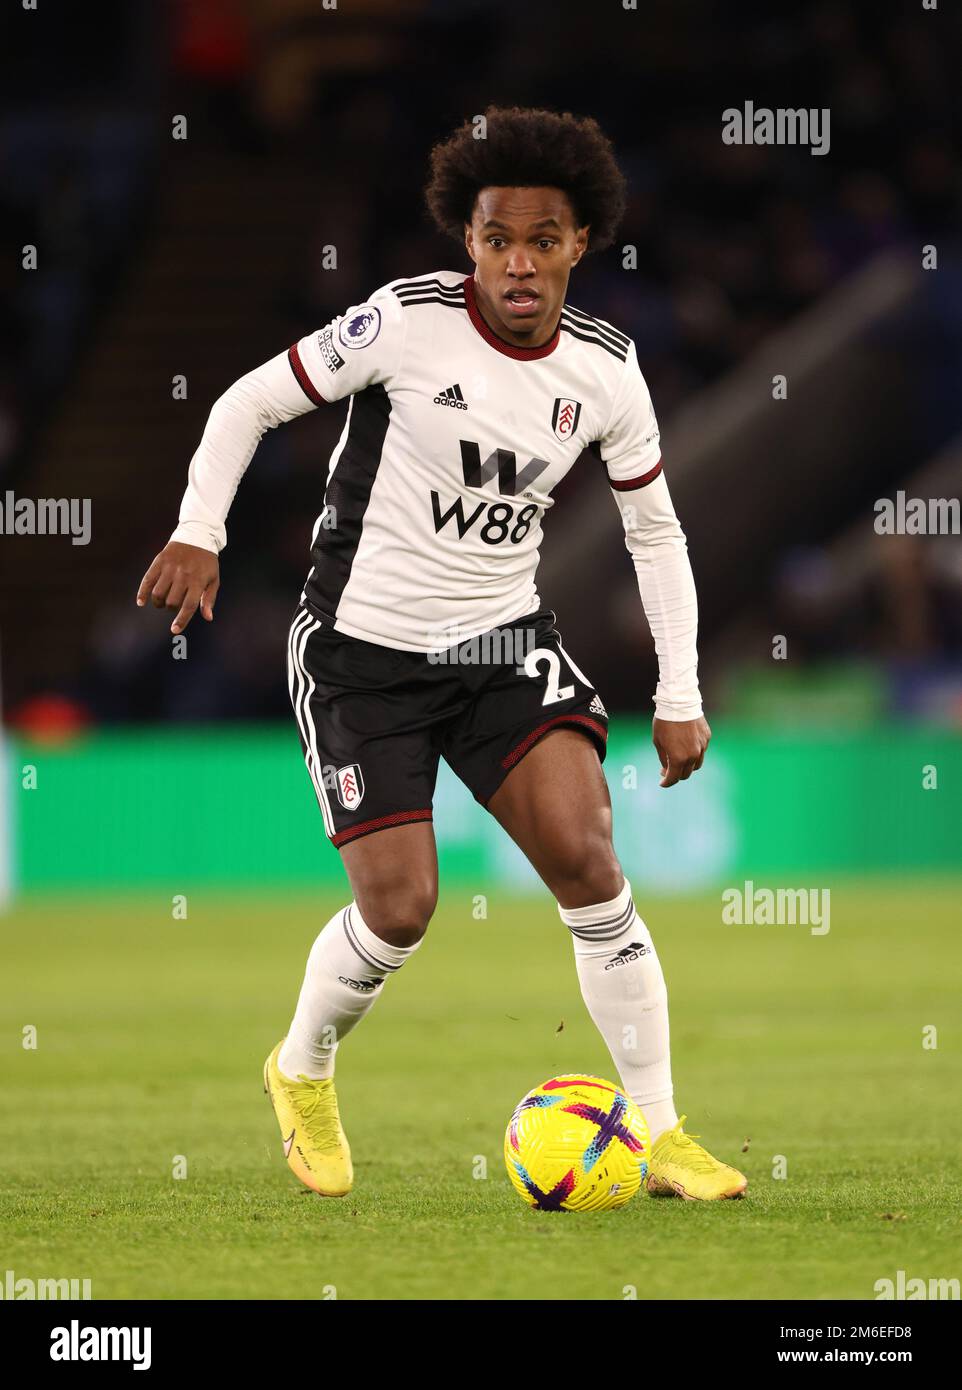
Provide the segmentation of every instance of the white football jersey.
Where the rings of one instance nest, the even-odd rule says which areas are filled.
[[[603,462],[620,509],[660,662],[656,709],[666,718],[693,718],[701,711],[696,672],[697,604],[684,540],[662,472],[658,426],[632,341],[609,324],[565,304],[554,336],[540,348],[518,348],[500,339],[483,320],[475,302],[473,276],[444,271],[392,283],[239,380],[216,402],[194,458],[174,540],[218,551],[226,544],[225,517],[238,484],[265,430],[312,409],[350,397],[346,423],[328,466],[324,505],[312,532],[312,567],[301,599],[339,632],[380,645],[413,651],[443,649],[541,608],[535,582],[543,517],[553,504],[552,491],[587,448]]]
[[[658,427],[631,340],[607,324],[566,305],[554,337],[541,348],[519,349],[498,338],[482,319],[474,300],[472,276],[442,272],[389,284],[321,330],[304,337],[288,351],[292,369],[309,402],[319,406],[350,396],[347,420],[329,466],[324,508],[315,526],[305,598],[323,619],[351,636],[411,651],[445,647],[536,610],[541,605],[535,585],[543,516],[553,504],[551,493],[587,446],[596,446],[613,482],[637,487],[656,477],[660,459]]]

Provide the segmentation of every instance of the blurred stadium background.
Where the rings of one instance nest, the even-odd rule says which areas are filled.
[[[958,498],[962,471],[962,278],[958,11],[838,0],[779,12],[767,3],[555,4],[545,11],[494,0],[351,0],[329,10],[318,0],[102,0],[96,14],[64,3],[8,9],[0,113],[0,209],[5,227],[0,335],[0,496],[91,498],[93,538],[3,536],[0,642],[7,749],[8,884],[20,889],[341,882],[338,855],[325,844],[288,706],[284,645],[342,409],[316,412],[264,438],[231,512],[216,623],[189,628],[187,660],[173,660],[167,621],[132,604],[139,576],[173,529],[188,462],[215,397],[238,376],[391,278],[467,263],[429,228],[420,200],[430,144],[493,100],[594,113],[612,136],[632,185],[620,244],[577,270],[570,299],[633,335],[663,429],[667,475],[688,539],[700,595],[703,686],[716,740],[704,772],[682,791],[659,796],[648,732],[654,655],[608,490],[588,457],[567,478],[548,526],[539,584],[577,661],[591,672],[615,718],[608,764],[620,850],[634,881],[655,890],[690,889],[746,877],[822,883],[835,871],[886,873],[962,868],[962,548],[958,535],[877,535],[874,503],[893,496]],[[443,768],[436,815],[445,878],[538,886],[512,848]],[[721,111],[750,99],[758,106],[831,108],[831,150],[722,144]],[[24,246],[37,246],[38,269],[21,268]],[[172,139],[174,116],[187,117],[187,139]],[[937,268],[923,269],[923,246],[937,248]],[[772,398],[775,375],[787,378],[787,399]],[[625,269],[623,246],[637,247],[637,268]]]

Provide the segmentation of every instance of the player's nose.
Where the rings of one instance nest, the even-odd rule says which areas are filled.
[[[513,250],[508,258],[507,273],[514,279],[526,278],[534,275],[536,269],[530,255],[524,250]]]

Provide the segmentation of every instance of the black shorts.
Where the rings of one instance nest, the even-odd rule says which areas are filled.
[[[544,609],[439,653],[408,652],[375,644],[339,633],[305,605],[296,610],[290,631],[288,658],[289,685],[304,753],[330,840],[339,847],[364,834],[414,821],[430,821],[439,759],[443,757],[480,803],[486,805],[505,777],[545,733],[562,725],[581,730],[595,745],[603,762],[609,719],[594,688],[563,650],[553,611]]]

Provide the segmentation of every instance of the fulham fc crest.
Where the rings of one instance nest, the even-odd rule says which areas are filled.
[[[341,805],[348,811],[354,810],[361,802],[364,792],[364,784],[359,764],[352,764],[339,769],[336,774],[336,786],[338,799]]]
[[[552,426],[557,438],[565,442],[575,433],[580,419],[581,403],[570,399],[556,398],[552,418]]]

